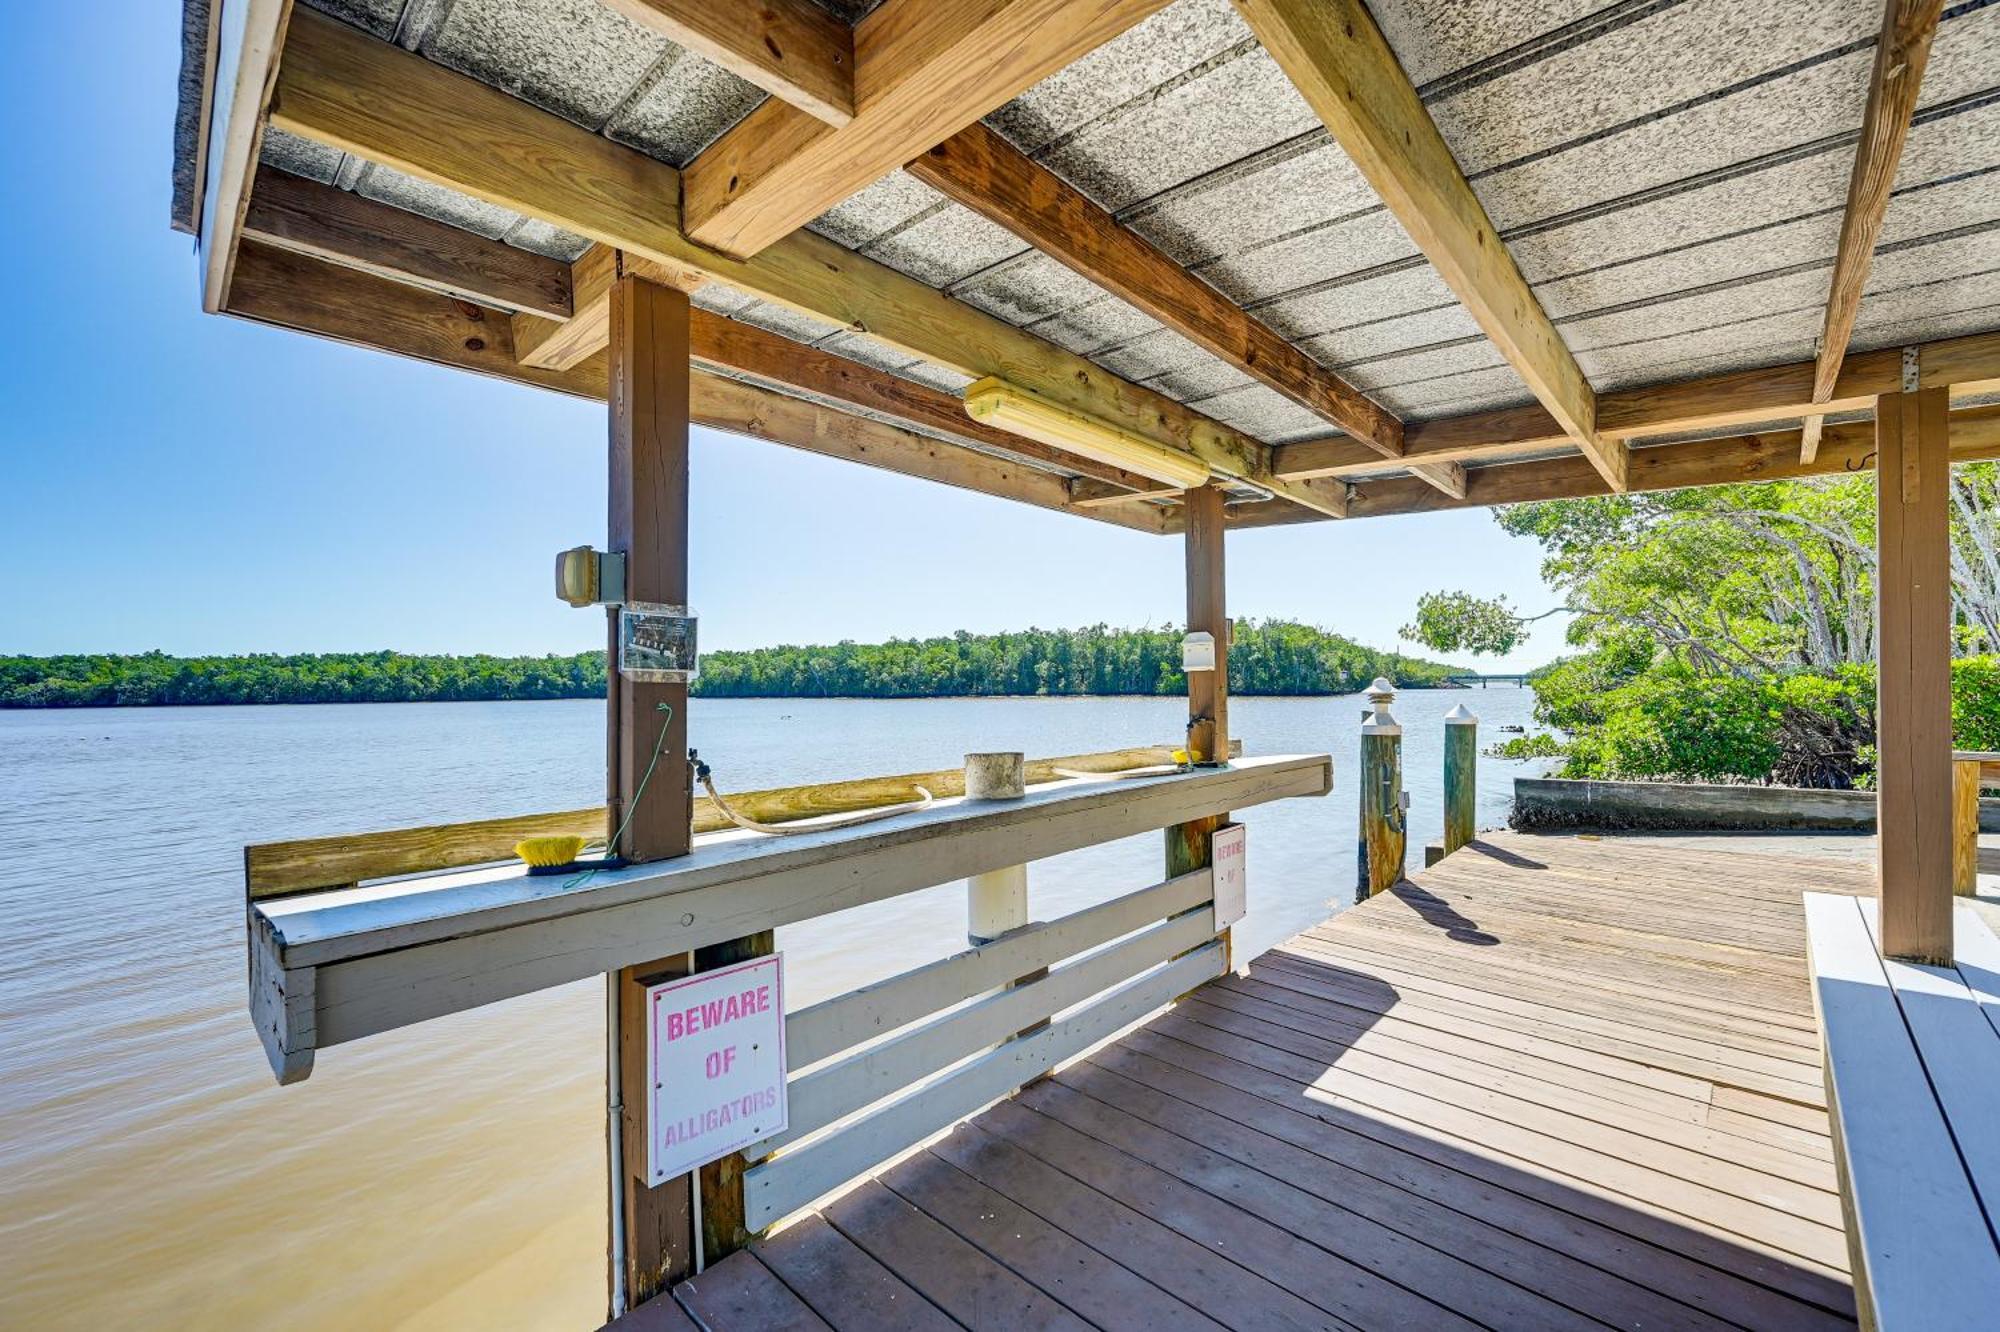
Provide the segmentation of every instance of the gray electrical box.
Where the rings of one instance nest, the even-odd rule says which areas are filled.
[[[643,683],[686,683],[698,674],[697,619],[685,607],[629,601],[620,608],[618,673],[624,678]]]

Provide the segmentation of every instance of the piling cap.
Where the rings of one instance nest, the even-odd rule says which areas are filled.
[[[1394,688],[1386,678],[1378,676],[1371,684],[1366,692],[1371,703],[1386,703],[1393,702],[1395,697]]]
[[[1401,735],[1401,728],[1389,709],[1395,697],[1393,688],[1386,679],[1378,677],[1366,693],[1373,710],[1364,713],[1362,731],[1364,735]]]
[[[1476,715],[1462,703],[1454,706],[1445,716],[1444,721],[1446,725],[1477,725],[1479,720]]]

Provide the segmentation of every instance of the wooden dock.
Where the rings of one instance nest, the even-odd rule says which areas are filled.
[[[621,1320],[636,1328],[1456,1328],[1833,1328],[1853,1325],[1854,1309],[1804,952],[1802,891],[1872,892],[1869,864],[1833,839],[1601,839],[1493,834],[1390,892],[1303,933],[1083,1060],[1027,1088],[784,1228]]]

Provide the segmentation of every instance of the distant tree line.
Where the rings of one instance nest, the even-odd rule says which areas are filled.
[[[516,700],[600,697],[606,692],[603,653],[532,657],[419,655],[385,651],[364,653],[174,657],[163,653],[0,657],[0,708],[295,703]],[[705,653],[694,693],[710,697],[855,697],[888,698],[1026,695],[1170,695],[1184,692],[1178,628],[1119,630],[1103,627],[947,637]],[[1239,621],[1228,657],[1231,690],[1242,695],[1340,694],[1358,691],[1379,674],[1405,686],[1437,685],[1463,668],[1375,651],[1323,630],[1287,621]]]

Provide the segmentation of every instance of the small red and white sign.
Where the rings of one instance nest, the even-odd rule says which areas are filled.
[[[1241,824],[1229,824],[1215,831],[1211,839],[1211,858],[1216,929],[1220,930],[1242,919],[1247,910],[1246,844],[1247,828]]]
[[[788,1126],[782,964],[781,955],[775,954],[647,987],[649,1183],[656,1186],[784,1130]]]

